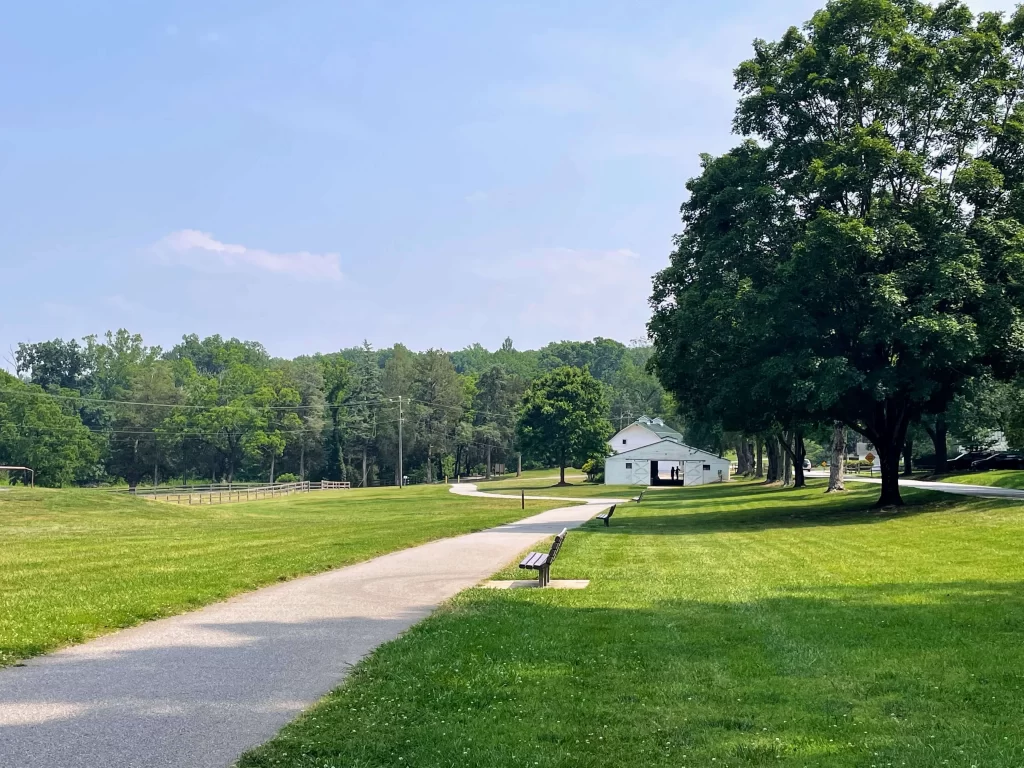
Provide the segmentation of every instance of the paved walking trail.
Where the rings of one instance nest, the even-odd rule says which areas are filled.
[[[247,749],[270,739],[286,723],[341,683],[351,666],[382,643],[389,641],[431,613],[441,602],[490,576],[527,548],[564,528],[578,526],[615,501],[587,499],[583,506],[554,509],[508,525],[426,544],[340,569],[264,588],[187,614],[148,623],[0,670],[0,768],[227,768]],[[452,490],[463,495],[484,495],[467,483]]]
[[[1024,490],[986,486],[918,480],[899,478],[900,487],[914,487],[960,495],[994,498],[1011,498],[1024,499]],[[861,477],[854,475],[846,475],[843,481],[877,484],[881,484],[881,478]],[[815,471],[807,473],[807,477],[828,478],[828,472]]]

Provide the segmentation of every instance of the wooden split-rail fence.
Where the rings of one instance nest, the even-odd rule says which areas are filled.
[[[190,486],[149,489],[136,488],[133,495],[143,498],[170,503],[190,505],[204,505],[257,500],[317,491],[351,489],[350,482],[324,481],[304,481],[291,483],[255,485],[220,484],[204,486]]]

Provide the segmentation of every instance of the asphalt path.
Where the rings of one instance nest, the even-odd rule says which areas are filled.
[[[960,495],[991,498],[1009,498],[1024,499],[1024,490],[975,485],[970,485],[907,479],[901,477],[899,483],[901,487],[907,487],[920,488]],[[855,475],[846,475],[843,481],[877,484],[881,484],[881,479],[877,477],[866,477]],[[828,472],[813,471],[807,473],[807,477],[828,478]]]
[[[190,613],[151,622],[0,670],[0,767],[9,768],[228,768],[247,750],[273,737],[280,728],[343,681],[352,665],[383,643],[395,638],[455,594],[481,582],[525,550],[564,528],[579,526],[616,501],[587,499],[586,504],[555,509],[485,531],[428,543],[351,566],[271,586]],[[484,495],[467,483],[452,490],[463,495]]]

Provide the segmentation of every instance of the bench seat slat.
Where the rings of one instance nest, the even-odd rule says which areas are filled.
[[[537,568],[543,566],[548,561],[548,555],[544,553],[531,552],[527,556],[520,564],[520,568]]]

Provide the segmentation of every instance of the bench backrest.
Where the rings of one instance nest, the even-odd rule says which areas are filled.
[[[614,514],[617,505],[612,505],[610,509],[609,509],[607,513],[607,517],[610,518]]]
[[[555,538],[549,551],[548,564],[553,563],[557,556],[567,535],[567,529],[565,527]]]

